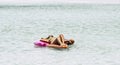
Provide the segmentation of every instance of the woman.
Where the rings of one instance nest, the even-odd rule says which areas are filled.
[[[74,42],[74,40],[72,39],[66,40],[68,39],[64,39],[64,35],[62,34],[60,34],[57,38],[52,35],[50,35],[46,38],[42,38],[39,40],[47,43],[49,43],[45,46],[49,47],[58,48],[68,48],[68,45],[72,45]]]

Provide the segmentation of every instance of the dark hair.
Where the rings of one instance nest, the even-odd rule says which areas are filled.
[[[74,40],[72,39],[70,39],[67,44],[70,45],[72,45],[74,42]]]

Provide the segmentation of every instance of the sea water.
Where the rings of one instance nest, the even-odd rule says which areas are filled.
[[[120,5],[110,5],[84,4],[62,4],[58,5],[56,4],[54,5],[27,5],[23,6],[15,5],[11,6],[7,5],[1,5],[0,8],[0,65],[120,65]],[[76,41],[75,42],[73,46],[72,44],[68,49],[64,49],[44,48],[35,48],[33,42],[40,39],[42,37],[46,37],[51,34],[57,37],[60,34],[64,34],[65,38],[69,39],[72,38]]]

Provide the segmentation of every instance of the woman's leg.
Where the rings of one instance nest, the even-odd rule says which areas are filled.
[[[50,45],[52,45],[56,47],[63,48],[67,48],[68,46],[68,45],[64,43],[64,36],[63,35],[59,35]],[[57,47],[57,45],[58,45],[58,46]]]
[[[56,37],[57,44],[62,45],[63,43],[60,38],[59,36],[57,39]]]
[[[57,39],[58,43],[61,45],[66,45],[64,42],[64,35],[62,34],[61,33]]]
[[[62,35],[60,35],[52,41],[51,44],[55,44],[60,45],[64,44],[64,36]]]
[[[59,36],[62,43],[64,43],[64,36],[65,35],[61,34]]]

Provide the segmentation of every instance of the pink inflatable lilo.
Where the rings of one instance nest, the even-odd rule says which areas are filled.
[[[48,43],[43,41],[37,40],[39,41],[35,41],[34,44],[34,45],[42,47],[46,47]]]

